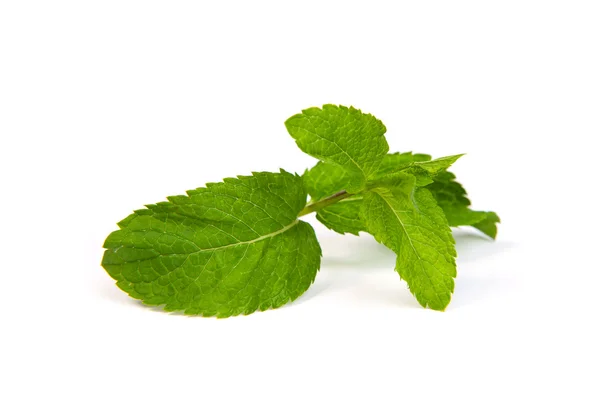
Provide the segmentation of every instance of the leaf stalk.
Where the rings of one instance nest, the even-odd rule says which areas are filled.
[[[349,193],[345,190],[341,191],[320,200],[307,204],[304,208],[297,216],[300,217],[306,215],[310,213],[319,211],[321,209],[336,203],[340,201],[353,195],[353,194]]]

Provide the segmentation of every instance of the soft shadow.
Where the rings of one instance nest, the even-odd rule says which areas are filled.
[[[460,308],[477,304],[481,304],[484,299],[489,298],[497,298],[502,295],[510,292],[517,286],[517,281],[506,278],[475,276],[468,276],[464,275],[457,278],[455,291],[449,308]]]
[[[493,240],[475,230],[463,229],[452,231],[456,242],[456,248],[458,255],[458,263],[468,263],[495,256],[505,253],[516,247],[517,243],[498,240]]]
[[[325,279],[319,279],[319,274],[317,274],[315,281],[309,288],[307,291],[294,301],[290,303],[288,303],[283,307],[291,307],[302,304],[313,299],[313,298],[317,297],[328,290],[332,288],[332,283],[330,280],[323,277]]]
[[[323,252],[321,268],[360,266],[382,268],[394,267],[396,260],[396,256],[390,249],[379,243],[370,235],[361,232],[361,237],[347,234],[343,236],[322,235],[319,239]],[[456,242],[456,248],[459,258],[459,262],[469,262],[507,252],[515,247],[515,243],[493,240],[477,231],[466,228],[453,230],[453,235]]]
[[[389,249],[375,241],[373,237],[362,232],[360,236],[348,235],[324,236],[318,238],[323,251],[323,255],[321,268],[359,266],[378,267],[385,266],[386,262],[390,262],[395,263],[395,254]]]
[[[317,290],[308,292],[295,303],[299,304],[317,296],[322,292],[332,290],[350,290],[367,301],[373,301],[403,308],[421,308],[412,295],[406,285],[393,270],[396,262],[396,255],[383,245],[375,241],[370,235],[364,234],[358,237],[349,235],[342,236],[324,235],[319,238],[323,250],[322,271],[317,278],[314,286],[319,285]],[[456,281],[456,288],[452,302],[452,308],[474,303],[499,291],[503,291],[506,285],[513,286],[514,282],[499,281],[497,277],[475,276],[463,273],[473,268],[484,269],[488,261],[514,249],[518,244],[510,242],[493,240],[473,229],[458,229],[453,231],[458,257],[459,276]],[[377,280],[383,270],[389,270],[395,279],[383,282]]]
[[[139,308],[153,312],[159,312],[163,314],[165,313],[164,306],[158,306],[146,305],[139,300],[131,297],[125,292],[121,291],[116,284],[104,283],[95,285],[94,286],[94,290],[100,298],[120,305]],[[180,311],[166,312],[175,315],[189,316]]]
[[[124,292],[119,289],[117,285],[113,281],[107,282],[103,278],[102,282],[98,282],[93,285],[93,291],[102,299],[110,301],[114,303],[128,305],[137,304],[140,302],[130,297]]]
[[[509,293],[517,284],[516,280],[495,275],[494,271],[498,264],[498,258],[518,247],[518,243],[499,240],[492,240],[474,229],[465,228],[453,231],[456,242],[458,271],[455,289],[450,307],[457,308],[479,303],[486,298],[496,298],[503,293]],[[492,267],[491,271],[485,273],[486,266]]]

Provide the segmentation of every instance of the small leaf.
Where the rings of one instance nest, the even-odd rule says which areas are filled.
[[[306,188],[311,197],[312,202],[318,201],[335,193],[345,190],[351,177],[344,168],[336,164],[319,162],[314,167],[304,173],[303,177]],[[359,212],[362,197],[354,197],[346,199],[317,211],[316,218],[328,228],[341,234],[350,233],[356,235],[365,230],[364,225],[359,218]]]
[[[348,192],[355,193],[363,189],[367,179],[377,172],[379,165],[389,148],[384,135],[386,129],[381,121],[369,114],[365,114],[352,107],[325,105],[321,108],[309,108],[289,118],[285,123],[287,130],[302,150],[320,160],[341,166],[351,178],[345,188]]]
[[[405,171],[394,172],[383,175],[369,181],[367,185],[367,189],[375,189],[382,187],[392,188],[396,191],[409,195],[412,191],[418,178],[405,170]]]
[[[426,186],[432,184],[437,173],[442,173],[437,170],[446,167],[461,156],[454,156],[444,157],[431,161],[431,156],[424,154],[415,154],[411,152],[387,154],[383,159],[376,174],[367,182],[366,187],[371,188],[381,186],[395,186],[398,190],[402,185],[410,192],[413,180],[407,180],[408,174],[415,176],[417,186]],[[352,177],[344,168],[336,164],[320,162],[307,171],[303,175],[307,190],[313,201],[317,201],[334,193],[344,190],[348,187]],[[360,199],[352,198],[317,211],[317,219],[329,228],[339,233],[351,233],[355,234],[359,231],[365,231],[364,223],[359,218]]]
[[[363,221],[360,218],[360,212],[362,201],[362,197],[352,197],[339,202],[324,208],[318,211],[316,218],[328,228],[341,234],[350,233],[356,235],[358,235],[360,231],[366,231]]]
[[[411,152],[407,152],[403,153],[394,153],[386,154],[381,163],[376,176],[380,176],[394,172],[396,172],[411,165],[415,162],[427,161],[431,160],[431,156],[426,154],[414,154]]]
[[[493,239],[495,239],[497,235],[497,226],[496,224],[501,222],[497,214],[493,212],[486,212],[486,217],[481,221],[472,225],[474,227]]]
[[[312,201],[318,201],[333,194],[346,189],[349,185],[352,177],[344,168],[336,164],[322,162],[318,162],[313,168],[306,170],[303,176],[304,183],[307,191],[310,196]]]
[[[414,162],[413,165],[414,167],[418,167],[434,175],[449,168],[454,162],[465,154],[458,154],[460,155],[447,156],[436,159],[425,161]]]
[[[443,157],[432,160],[430,155],[424,154],[414,154],[410,151],[405,153],[399,153],[387,154],[380,165],[377,175],[378,176],[400,171],[407,171],[417,176],[426,176],[431,178],[440,172],[445,170],[451,166],[454,162],[460,158],[464,154]]]
[[[493,239],[496,237],[497,231],[496,224],[500,222],[498,215],[493,212],[479,211],[474,211],[469,207],[471,203],[467,197],[467,193],[463,186],[455,180],[455,175],[447,171],[443,171],[436,175],[432,184],[428,186],[435,198],[439,206],[443,209],[448,221],[451,226],[472,226],[474,227]]]

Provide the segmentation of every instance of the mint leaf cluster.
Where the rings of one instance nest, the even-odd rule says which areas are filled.
[[[136,211],[117,224],[120,229],[111,233],[105,241],[102,265],[123,291],[149,305],[163,305],[165,311],[182,311],[186,314],[226,317],[279,307],[301,296],[313,282],[320,267],[321,250],[312,226],[298,218],[313,212],[321,223],[340,234],[366,232],[397,254],[395,269],[421,305],[436,310],[444,310],[450,302],[456,275],[456,252],[450,226],[472,226],[494,239],[499,219],[496,213],[472,210],[465,190],[448,169],[461,155],[433,159],[427,154],[390,153],[385,136],[386,128],[381,121],[352,107],[325,105],[321,108],[309,108],[285,121],[286,128],[301,150],[320,161],[301,176],[282,170],[278,173],[261,172],[213,183]]]

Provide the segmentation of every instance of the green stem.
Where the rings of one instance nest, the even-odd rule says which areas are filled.
[[[300,217],[308,214],[314,212],[316,212],[323,208],[336,203],[340,201],[353,195],[353,194],[347,192],[344,190],[323,199],[307,205],[305,207],[297,216]]]

